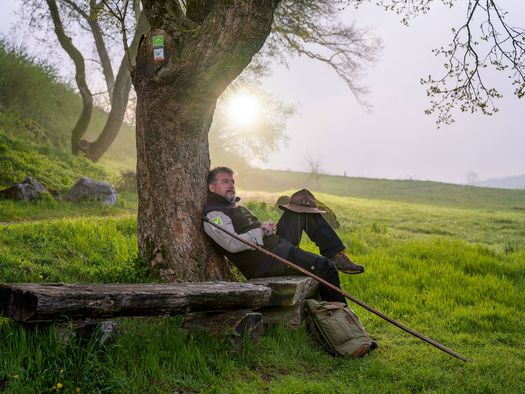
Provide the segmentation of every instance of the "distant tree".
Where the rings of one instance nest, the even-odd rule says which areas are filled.
[[[315,189],[319,186],[319,181],[323,171],[321,161],[321,157],[319,156],[315,157],[309,153],[308,155],[304,156],[304,160],[306,163],[308,173],[308,177],[306,181],[310,186]]]
[[[471,171],[466,174],[467,182],[467,184],[472,185],[473,185],[479,182],[479,176],[476,172],[472,171]]]
[[[106,152],[120,131],[128,104],[131,81],[129,70],[130,59],[135,57],[139,38],[148,28],[147,21],[142,13],[139,0],[109,3],[104,0],[100,1],[94,0],[84,1],[76,0],[46,0],[47,12],[43,12],[44,8],[41,0],[33,0],[23,3],[23,7],[30,16],[30,23],[35,28],[40,27],[43,20],[51,19],[57,40],[73,62],[75,67],[75,80],[81,96],[83,105],[81,113],[71,133],[71,148],[73,155],[83,151],[90,160],[97,161]],[[74,43],[67,28],[72,31],[79,28],[90,33],[93,39],[98,59],[107,88],[106,94],[109,102],[109,114],[103,129],[95,140],[90,142],[82,139],[88,128],[93,108],[93,94],[89,88],[86,74],[85,55]],[[114,72],[107,41],[113,44],[117,40],[127,52],[120,51],[120,60],[116,77]]]

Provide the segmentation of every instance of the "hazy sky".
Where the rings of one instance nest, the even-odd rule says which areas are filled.
[[[423,114],[428,105],[425,88],[419,84],[419,79],[436,70],[435,76],[441,76],[443,60],[434,56],[430,50],[450,42],[451,27],[463,20],[465,14],[464,1],[461,6],[450,9],[436,7],[427,15],[418,16],[407,28],[399,22],[400,18],[395,13],[386,12],[371,3],[357,11],[352,8],[346,10],[342,19],[349,22],[355,20],[357,25],[372,27],[383,40],[384,48],[379,61],[362,80],[370,89],[368,100],[374,107],[370,114],[362,110],[347,87],[327,66],[301,58],[290,63],[289,69],[278,67],[266,85],[282,97],[301,104],[299,114],[289,122],[288,129],[291,140],[288,148],[272,156],[267,167],[289,169],[306,169],[305,154],[320,159],[321,167],[329,173],[369,177],[428,179],[448,182],[465,183],[467,172],[476,171],[481,179],[525,174],[525,125],[519,113],[525,109],[525,101],[514,98],[511,87],[503,88],[504,99],[499,102],[500,111],[490,118],[482,115],[457,115],[455,124],[437,129],[433,118]],[[525,27],[525,2],[517,0],[501,3],[514,5],[513,9],[519,10],[519,19],[513,18],[514,22]],[[504,78],[493,73],[497,88],[504,85]]]
[[[299,112],[288,122],[287,133],[290,137],[289,145],[271,156],[265,167],[284,169],[307,170],[306,155],[319,160],[324,172],[341,175],[404,179],[409,178],[465,183],[467,173],[474,170],[481,179],[525,174],[525,128],[520,121],[519,111],[525,109],[525,102],[514,97],[510,86],[503,88],[505,80],[495,72],[492,76],[494,83],[505,95],[498,103],[500,111],[494,116],[456,114],[456,123],[437,130],[434,119],[422,113],[428,106],[425,88],[418,81],[432,72],[434,76],[441,76],[443,59],[434,56],[430,50],[450,42],[451,28],[464,20],[466,0],[450,9],[440,6],[434,7],[428,15],[418,16],[408,27],[402,26],[396,13],[386,12],[370,3],[356,11],[350,7],[341,14],[344,21],[350,23],[355,20],[357,26],[370,26],[383,41],[384,48],[378,63],[370,67],[362,82],[369,87],[370,93],[366,98],[374,107],[370,114],[362,109],[344,83],[325,65],[303,58],[291,60],[288,68],[276,64],[273,75],[264,84],[267,89],[276,93],[284,102],[297,104]],[[16,7],[16,0],[3,0],[0,18],[0,33],[7,34],[10,26],[17,19],[10,14]],[[501,4],[512,7],[514,24],[525,27],[525,3],[521,0],[507,0]]]

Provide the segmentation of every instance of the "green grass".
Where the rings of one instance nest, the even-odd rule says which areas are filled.
[[[26,176],[31,176],[49,188],[65,193],[83,175],[98,180],[106,180],[108,176],[104,168],[99,165],[95,165],[82,157],[74,156],[46,143],[37,143],[27,139],[8,135],[0,128],[0,176],[1,186],[9,186],[14,183],[22,182]]]
[[[80,96],[70,87],[60,82],[55,71],[43,62],[31,57],[21,48],[14,48],[0,39],[0,188],[23,180],[25,176],[30,175],[52,188],[62,191],[69,189],[82,175],[115,182],[121,171],[135,168],[136,156],[134,127],[126,124],[122,126],[119,134],[107,153],[97,165],[82,157],[72,155],[70,145],[71,131],[76,122],[81,111],[82,104]],[[107,113],[95,107],[85,138],[93,141],[102,129],[107,118]]]
[[[306,186],[335,211],[341,224],[339,233],[353,259],[367,267],[364,275],[340,277],[344,289],[390,316],[460,352],[472,361],[463,363],[414,338],[357,306],[354,307],[369,332],[381,347],[363,359],[355,360],[330,357],[316,346],[303,328],[271,327],[258,345],[247,342],[241,349],[233,345],[228,337],[212,338],[203,333],[188,333],[180,329],[180,318],[122,319],[120,338],[101,353],[96,341],[84,342],[56,340],[63,335],[55,326],[28,327],[0,318],[0,386],[6,382],[6,393],[106,392],[117,393],[259,393],[403,393],[426,392],[453,393],[525,393],[525,191],[488,189],[428,182],[320,176],[279,171],[246,170],[238,176],[239,184],[247,190],[267,190],[248,193],[242,201],[262,219],[277,220],[281,212],[272,205],[278,196]],[[72,204],[46,198],[34,203],[0,201],[0,282],[142,283],[154,280],[137,254],[137,196],[122,192],[115,207],[91,202]],[[135,167],[134,132],[125,125],[107,156],[97,165],[69,153],[69,133],[80,110],[80,98],[68,86],[58,83],[53,69],[0,42],[0,187],[7,186],[31,175],[55,190],[66,191],[82,175],[115,182],[121,170]],[[96,109],[90,127],[90,139],[102,128],[106,114]],[[302,248],[316,252],[315,245],[303,238]]]
[[[42,199],[34,202],[21,202],[6,200],[0,201],[0,224],[11,224],[31,221],[31,222],[55,219],[101,216],[119,216],[132,214],[136,214],[137,204],[137,194],[124,192],[117,195],[117,203],[114,205],[102,204],[95,201],[82,201],[74,203],[63,201],[58,202],[51,197]]]
[[[2,226],[0,236],[0,278],[5,282],[142,282],[146,280],[145,268],[138,257],[136,237],[136,218],[128,215],[122,218],[82,218],[53,220],[31,223],[14,224]]]
[[[126,319],[121,322],[121,338],[100,357],[94,342],[84,345],[57,341],[53,328],[30,330],[3,319],[0,327],[0,380],[7,380],[6,392],[56,392],[56,382],[63,383],[63,392],[73,392],[77,386],[84,392],[151,393],[182,392],[234,393],[267,392],[276,393],[477,392],[525,392],[525,326],[525,247],[524,243],[525,213],[519,210],[475,209],[450,206],[366,199],[319,194],[319,198],[334,209],[341,223],[339,233],[355,260],[366,265],[366,274],[341,277],[344,289],[390,316],[454,349],[472,361],[465,364],[410,336],[359,307],[354,307],[371,335],[379,342],[380,348],[363,359],[355,360],[333,358],[319,350],[302,328],[293,331],[280,327],[270,329],[257,346],[249,343],[239,350],[226,338],[211,338],[204,334],[182,332],[178,318]],[[135,204],[131,196],[119,207],[105,207],[91,203],[84,206],[57,206],[49,202],[31,208],[26,204],[0,205],[9,224],[0,225],[0,276],[2,282],[139,282],[152,280],[137,257]],[[277,194],[261,193],[242,201],[260,217],[277,219],[280,211],[271,204]],[[305,238],[302,247],[314,251],[316,247]],[[53,219],[45,220],[37,212],[46,210]]]

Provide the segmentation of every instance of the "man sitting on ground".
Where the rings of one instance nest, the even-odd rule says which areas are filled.
[[[325,212],[318,209],[314,196],[306,188],[293,194],[288,204],[279,206],[284,212],[276,225],[271,221],[261,223],[247,208],[235,205],[239,199],[236,195],[234,173],[229,167],[218,167],[210,171],[208,178],[208,200],[204,207],[203,214],[212,222],[239,236],[245,240],[261,246],[275,254],[296,264],[340,288],[338,271],[350,274],[358,274],[364,272],[364,267],[354,263],[346,256],[344,245],[333,229],[320,214]],[[204,231],[223,249],[224,253],[236,266],[246,278],[292,275],[301,275],[299,272],[252,248],[205,222]],[[346,303],[345,298],[337,292],[321,284],[319,291],[323,301],[334,301]],[[307,252],[298,247],[303,230],[319,248],[320,255]]]

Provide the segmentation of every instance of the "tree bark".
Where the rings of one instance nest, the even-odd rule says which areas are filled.
[[[232,80],[238,76],[260,49],[269,33],[278,1],[263,0],[257,1],[233,0],[215,1],[213,7],[206,7],[205,13],[194,11],[198,21],[193,21],[186,16],[178,2],[144,0],[143,5],[152,29],[142,41],[137,57],[137,66],[131,75],[137,94],[137,173],[139,198],[138,239],[141,256],[164,281],[198,281],[229,278],[229,270],[223,259],[218,257],[203,234],[201,214],[206,196],[206,178],[210,163],[209,158],[208,135],[217,99]],[[154,35],[164,35],[164,61],[154,60],[152,42]]]
[[[209,104],[211,108],[187,110],[192,105],[186,97],[173,97],[168,86],[154,89],[142,90],[138,93],[137,116],[137,173],[139,200],[138,227],[138,239],[141,256],[148,263],[161,280],[186,282],[219,279],[229,279],[226,262],[213,252],[203,235],[201,213],[206,194],[205,181],[209,165],[207,132],[211,123],[214,104]]]

